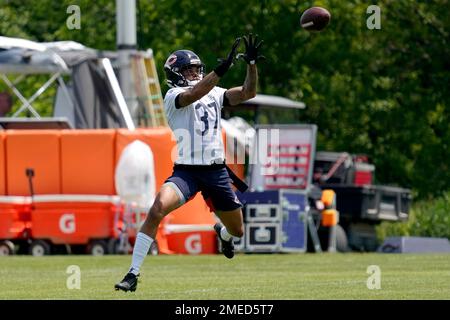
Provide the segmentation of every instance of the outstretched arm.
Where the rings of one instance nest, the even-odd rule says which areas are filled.
[[[183,107],[187,106],[200,99],[213,89],[216,86],[220,79],[228,70],[232,66],[236,53],[236,51],[240,41],[239,37],[235,42],[227,58],[227,59],[222,60],[220,64],[211,72],[207,75],[193,87],[179,94],[177,98],[179,107]]]
[[[252,98],[256,96],[256,89],[258,78],[257,69],[256,64],[247,66],[247,72],[245,80],[243,86],[237,87],[232,88],[227,90],[225,94],[229,101],[230,105],[236,105],[242,102]]]

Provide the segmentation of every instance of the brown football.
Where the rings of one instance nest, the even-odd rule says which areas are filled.
[[[320,7],[313,7],[306,10],[302,15],[300,19],[300,23],[302,27],[306,30],[311,31],[320,31],[324,29],[328,24],[330,20],[331,16],[328,10],[324,8]]]

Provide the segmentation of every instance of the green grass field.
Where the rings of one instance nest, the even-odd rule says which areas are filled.
[[[220,255],[186,256],[149,256],[145,261],[137,291],[133,293],[115,292],[112,286],[122,278],[129,266],[132,256],[53,256],[40,258],[25,256],[0,257],[0,299],[191,299],[224,299],[228,300],[253,299],[429,299],[450,299],[450,255],[432,255],[352,254],[257,254],[250,255],[240,254],[230,261]],[[68,290],[66,284],[69,275],[66,271],[69,265],[79,265],[81,272],[81,288]],[[381,289],[368,289],[366,284],[369,276],[366,269],[370,265],[378,265],[381,270]]]

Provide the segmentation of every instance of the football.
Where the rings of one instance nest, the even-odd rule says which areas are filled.
[[[300,23],[302,27],[306,30],[311,31],[320,31],[324,29],[329,23],[331,16],[328,10],[324,8],[320,7],[313,7],[306,10],[302,15],[300,19]]]

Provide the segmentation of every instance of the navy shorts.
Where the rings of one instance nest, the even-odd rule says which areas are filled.
[[[232,181],[225,167],[219,168],[208,166],[197,166],[189,168],[188,165],[180,167],[175,166],[172,176],[165,181],[165,184],[171,185],[180,196],[183,204],[193,198],[197,192],[201,191],[203,197],[212,211],[231,211],[243,207],[231,186]]]

